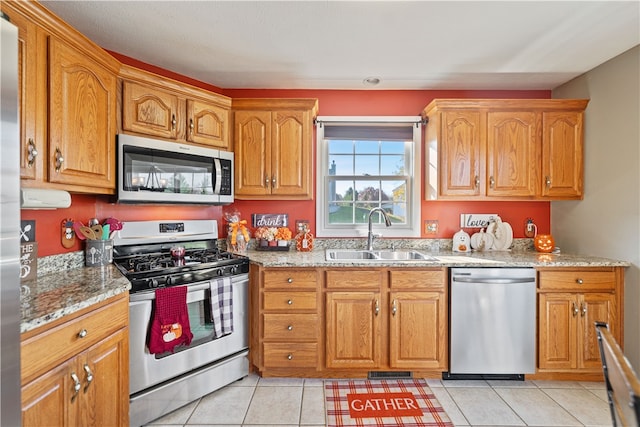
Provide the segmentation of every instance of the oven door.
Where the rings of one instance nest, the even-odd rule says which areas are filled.
[[[148,332],[151,326],[155,292],[138,292],[130,295],[130,353],[130,394],[136,393],[155,385],[248,349],[248,274],[242,274],[232,277],[233,297],[233,320],[234,332],[217,339],[213,339],[213,330],[208,313],[210,293],[210,285],[208,281],[187,285],[187,303],[191,330],[194,336],[190,345],[177,347],[174,353],[152,354],[148,348]]]

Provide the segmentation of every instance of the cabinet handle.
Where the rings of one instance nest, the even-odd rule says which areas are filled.
[[[474,181],[475,187],[476,189],[479,188],[480,184],[480,180],[478,175],[476,175]]]
[[[573,307],[573,316],[576,317],[578,315],[579,311],[577,304],[574,302],[572,303]]]
[[[81,388],[81,384],[79,379],[75,372],[71,372],[71,379],[73,380],[74,384],[73,388],[74,392],[71,398],[72,402],[73,401],[79,392]]]
[[[60,170],[64,161],[64,158],[60,149],[56,147],[55,154],[55,170],[56,172],[60,172]]]
[[[172,130],[175,130],[176,128],[177,123],[175,114],[172,114],[172,121],[171,119]]]
[[[493,176],[491,176],[489,180],[490,185],[490,189],[491,188],[493,189],[495,184],[495,180]]]
[[[288,331],[292,331],[293,330],[293,326],[292,325],[288,325],[287,328]]]
[[[292,354],[288,354],[287,357],[288,360],[292,360],[293,359],[293,355]]]
[[[374,312],[376,316],[378,315],[380,310],[379,305],[379,301],[376,299],[375,301]]]
[[[391,312],[394,317],[397,311],[396,302],[396,301],[394,298],[392,301],[392,307]]]
[[[78,337],[79,338],[83,338],[87,336],[88,332],[86,329],[83,329],[79,331],[77,335]]]
[[[293,278],[289,277],[287,280],[288,283],[293,283]]]
[[[190,119],[190,123],[189,126],[190,130],[190,134],[193,135],[194,131],[194,123],[193,119]]]
[[[549,176],[546,176],[545,179],[545,184],[547,188],[550,188],[551,186],[551,180]]]
[[[583,283],[583,279],[579,278],[577,278],[576,281],[577,284],[582,285]]]
[[[269,177],[267,176],[265,179],[265,186],[268,187],[269,187],[270,181]]]
[[[587,310],[587,305],[586,303],[582,303],[581,306],[581,316],[584,317],[586,316]]]
[[[27,157],[28,167],[32,167],[38,154],[35,144],[32,138],[29,138],[27,145],[27,149],[28,155]]]
[[[88,364],[85,364],[83,368],[86,373],[86,381],[85,392],[89,386],[92,382],[94,378],[94,377],[90,368]]]
[[[276,177],[273,177],[271,181],[272,183],[272,187],[275,187],[276,185]]]
[[[287,302],[288,305],[292,305],[293,303],[293,302],[290,298]]]

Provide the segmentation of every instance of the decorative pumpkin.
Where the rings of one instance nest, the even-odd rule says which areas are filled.
[[[542,234],[538,234],[534,239],[534,245],[535,249],[539,252],[547,253],[551,253],[555,247],[555,243],[552,235]]]

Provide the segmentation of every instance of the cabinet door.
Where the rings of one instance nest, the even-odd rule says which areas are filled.
[[[21,394],[22,416],[22,427],[56,426],[71,425],[68,421],[69,419],[69,413],[73,391],[73,382],[70,378],[69,364],[63,364],[22,387]],[[77,399],[77,395],[73,400]]]
[[[579,339],[580,367],[598,371],[602,369],[601,361],[596,333],[594,325],[595,322],[605,322],[610,325],[612,333],[616,337],[615,323],[613,317],[616,312],[615,301],[614,295],[603,293],[586,293],[581,297],[580,307],[581,323],[580,321]]]
[[[121,329],[116,333],[89,349],[78,358],[78,370],[81,377],[82,388],[81,393],[82,397],[80,409],[78,415],[79,419],[77,425],[101,427],[99,426],[128,426],[128,413],[129,409],[128,390],[129,385],[128,378],[128,362],[129,352],[127,343],[128,329]]]
[[[311,164],[311,133],[309,113],[301,111],[277,111],[272,113],[273,122],[271,144],[271,151],[272,157],[271,162],[271,191],[272,195],[295,196],[302,196],[306,198],[311,198],[311,172],[313,168]]]
[[[258,196],[271,194],[271,113],[266,111],[236,111],[234,117],[234,127],[235,177],[235,196]]]
[[[401,369],[446,369],[446,348],[448,343],[446,321],[447,309],[443,293],[435,292],[391,292],[390,323],[390,367]]]
[[[366,368],[371,369],[380,367],[380,321],[380,292],[327,292],[326,297],[326,362],[328,368]]]
[[[183,119],[178,115],[179,107],[179,100],[176,95],[152,87],[124,80],[122,106],[123,111],[122,126],[124,130],[141,133],[153,136],[176,139]]]
[[[562,370],[573,369],[577,368],[577,328],[579,312],[579,304],[577,295],[568,293],[539,293],[539,300],[539,365],[539,369]]]
[[[442,116],[442,144],[439,149],[441,153],[439,161],[440,171],[440,196],[475,196],[481,193],[482,178],[484,174],[484,139],[485,131],[481,113],[470,111],[443,111]]]
[[[197,143],[227,150],[230,148],[229,137],[229,111],[216,105],[197,100],[188,100],[186,104],[187,106],[187,133],[186,137],[187,141]]]
[[[583,112],[569,111],[567,112],[544,112],[542,120],[542,196],[551,198],[578,199],[582,197],[583,191]]]
[[[78,50],[53,37],[50,39],[49,62],[49,181],[57,183],[80,185],[96,188],[98,192],[107,193],[115,191],[115,160],[116,76]]]
[[[537,122],[539,115],[533,112],[488,112],[487,117],[487,196],[503,196],[536,197],[536,178],[539,168],[535,166],[539,161],[537,138]]]
[[[37,128],[47,113],[40,110],[47,107],[44,102],[37,104],[38,89],[45,90],[44,86],[40,86],[40,74],[43,70],[37,68],[42,65],[38,62],[37,45],[37,36],[38,28],[32,21],[17,12],[10,9],[7,2],[2,2],[2,10],[6,12],[12,23],[18,27],[19,36],[18,41],[18,99],[20,130],[20,175],[22,179],[33,180],[42,178],[42,161],[38,161],[44,154],[46,148],[43,132],[38,135]]]

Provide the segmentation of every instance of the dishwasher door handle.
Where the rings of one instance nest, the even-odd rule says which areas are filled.
[[[461,277],[453,276],[452,279],[453,282],[471,283],[486,284],[509,284],[526,283],[535,282],[535,278],[481,278],[465,277]]]

